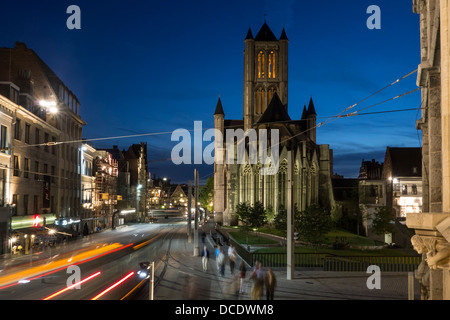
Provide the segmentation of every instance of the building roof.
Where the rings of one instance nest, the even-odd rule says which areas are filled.
[[[285,107],[281,101],[277,93],[274,93],[274,95],[269,105],[263,114],[258,122],[259,124],[264,123],[272,122],[287,121],[291,121],[291,119],[288,114]]]
[[[254,40],[257,41],[278,41],[278,40],[269,27],[265,21],[264,23]]]
[[[391,167],[392,173],[392,177],[418,177],[422,176],[422,148],[395,148],[387,147],[386,158],[390,158]]]

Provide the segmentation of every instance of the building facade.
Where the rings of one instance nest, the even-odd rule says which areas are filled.
[[[13,142],[11,155],[13,164],[9,167],[13,170],[11,178],[12,185],[17,185],[17,190],[10,190],[9,204],[15,204],[16,209],[14,214],[18,216],[27,216],[36,213],[53,212],[57,219],[70,219],[78,222],[81,212],[81,147],[82,127],[87,124],[80,118],[80,104],[76,96],[38,55],[23,43],[17,42],[14,48],[0,48],[0,93],[14,103],[21,106],[13,115]],[[79,229],[79,224],[73,224],[72,229]],[[45,184],[45,196],[41,190]]]
[[[214,207],[217,221],[226,225],[237,224],[235,208],[241,201],[253,204],[258,201],[264,204],[265,208],[272,207],[276,212],[282,206],[287,207],[287,184],[288,168],[292,168],[294,184],[293,189],[293,203],[299,210],[303,210],[312,204],[316,203],[328,208],[332,208],[333,196],[331,182],[332,153],[328,145],[316,145],[316,120],[317,116],[313,100],[310,100],[308,108],[304,105],[302,119],[292,120],[288,114],[288,40],[284,28],[279,39],[275,36],[265,22],[255,38],[250,29],[245,40],[244,63],[244,89],[243,120],[225,120],[225,113],[220,97],[214,115],[215,129],[221,132],[224,140],[215,139],[216,159],[214,169]],[[278,171],[275,172],[275,166],[269,167],[269,175],[261,174],[262,164],[251,160],[253,150],[246,143],[245,154],[246,163],[238,163],[236,153],[232,162],[228,161],[226,142],[230,133],[229,129],[239,132],[247,132],[250,128],[259,133],[262,130],[279,130],[280,140],[278,146],[280,152]],[[288,164],[288,152],[292,152],[292,163]],[[263,145],[258,141],[257,149]],[[236,141],[232,136],[230,141]]]
[[[422,117],[417,124],[417,128],[422,131],[423,141],[422,155],[423,159],[423,209],[421,213],[407,213],[406,223],[408,227],[415,230],[415,234],[411,240],[416,251],[423,256],[421,265],[416,275],[421,284],[421,295],[423,300],[450,300],[450,150],[449,146],[450,132],[450,40],[448,36],[450,28],[450,0],[413,0],[413,11],[420,15],[421,60],[419,65],[417,83],[422,89]]]

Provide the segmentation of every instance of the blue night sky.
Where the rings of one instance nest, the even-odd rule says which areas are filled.
[[[4,1],[0,14],[1,47],[13,47],[16,41],[22,41],[39,54],[77,96],[82,106],[81,116],[87,123],[82,136],[88,139],[173,131],[180,128],[193,130],[195,121],[203,121],[203,129],[213,127],[213,114],[220,93],[227,119],[242,119],[243,89],[243,61],[244,39],[250,26],[255,37],[265,20],[278,38],[284,26],[289,40],[289,113],[292,119],[299,119],[304,105],[313,97],[320,123],[416,69],[420,61],[419,16],[412,12],[412,0],[272,1],[110,1]],[[329,144],[334,151],[334,172],[349,178],[357,176],[362,159],[383,161],[386,147],[419,147],[420,143],[415,125],[420,115],[416,111],[361,116],[336,120],[316,130],[319,144]],[[171,178],[174,183],[192,180],[194,166],[176,166],[169,160],[172,148],[178,142],[172,142],[170,133],[153,136],[106,140],[94,143],[95,148],[109,148],[116,145],[124,149],[134,143],[149,142],[150,171],[158,176]],[[357,106],[353,112],[415,89],[417,73]],[[420,108],[420,91],[369,109],[363,112],[376,112],[401,109]],[[67,7],[73,3],[81,8],[81,30],[67,30]],[[381,7],[381,30],[369,30],[365,24],[369,16],[366,11],[371,4]],[[213,166],[197,165],[202,181],[213,173]]]

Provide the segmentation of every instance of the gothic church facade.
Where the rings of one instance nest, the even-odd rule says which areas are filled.
[[[317,204],[329,209],[334,205],[331,180],[332,172],[332,152],[327,145],[317,145],[316,140],[317,115],[312,97],[308,107],[304,106],[301,119],[297,120],[291,119],[288,113],[288,39],[284,28],[279,40],[265,22],[255,38],[250,28],[245,40],[244,63],[244,89],[243,120],[227,120],[220,97],[214,115],[215,128],[222,133],[224,142],[216,142],[216,150],[225,148],[227,129],[241,129],[245,132],[250,129],[257,131],[264,129],[269,131],[275,129],[279,130],[279,170],[269,175],[261,175],[261,164],[241,163],[226,164],[226,152],[221,153],[225,161],[216,161],[214,167],[214,208],[216,215],[216,221],[225,225],[233,225],[237,224],[236,207],[239,203],[246,202],[252,204],[259,202],[263,203],[265,208],[272,207],[276,213],[283,205],[286,209],[288,190],[288,168],[292,168],[292,202],[301,211],[313,204]],[[288,150],[292,155],[292,164],[288,166]],[[247,159],[249,159],[249,146],[247,142],[245,150]],[[270,143],[266,146],[270,149]]]

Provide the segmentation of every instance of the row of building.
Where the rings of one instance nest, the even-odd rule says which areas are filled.
[[[350,217],[354,218],[358,215],[359,221],[353,224],[355,228],[361,226],[360,234],[390,243],[395,243],[403,246],[408,245],[410,236],[405,226],[406,216],[411,213],[419,213],[423,211],[422,172],[422,148],[397,148],[387,147],[383,164],[375,160],[367,161],[362,161],[358,178],[350,179],[335,175],[332,180],[335,208],[344,219]],[[397,228],[395,233],[381,236],[374,234],[371,228],[374,214],[383,207],[391,208],[394,215]]]
[[[117,145],[110,149],[96,149],[82,138],[83,128],[87,123],[80,117],[80,103],[77,97],[37,54],[23,43],[17,42],[13,48],[0,48],[0,239],[2,244],[0,254],[9,253],[15,243],[21,243],[21,247],[28,249],[32,244],[29,239],[34,238],[37,243],[43,243],[55,237],[55,232],[50,236],[49,229],[68,235],[90,234],[99,228],[110,227],[127,219],[140,220],[145,218],[149,188],[151,179],[148,170],[147,147],[145,143],[131,145],[127,150],[119,150]]]

